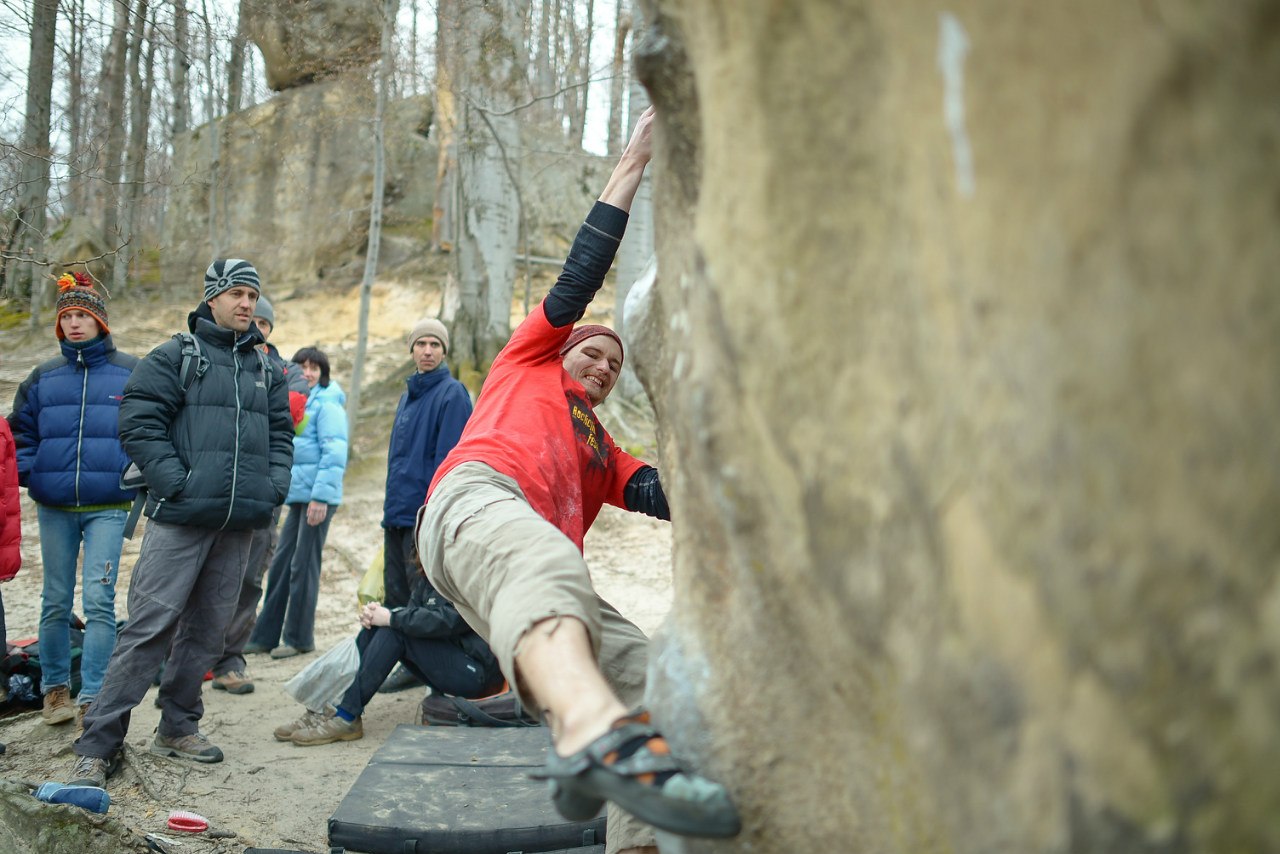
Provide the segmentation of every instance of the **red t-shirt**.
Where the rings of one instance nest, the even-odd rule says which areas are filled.
[[[584,538],[604,502],[622,507],[625,484],[644,463],[619,449],[596,417],[581,384],[564,371],[559,353],[573,326],[551,327],[540,304],[517,328],[494,362],[475,407],[459,441],[439,467],[428,490],[428,498],[443,476],[463,462],[481,462],[517,481],[534,510],[582,548]]]

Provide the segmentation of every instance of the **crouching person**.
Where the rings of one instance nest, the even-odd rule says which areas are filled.
[[[415,579],[408,606],[389,609],[377,602],[365,604],[358,619],[362,628],[356,640],[361,660],[357,676],[331,716],[308,711],[294,721],[275,729],[275,738],[305,747],[363,738],[362,713],[394,666],[399,662],[434,691],[469,698],[484,697],[500,691],[504,680],[499,664],[484,640],[470,629],[453,605],[434,590],[421,574]]]

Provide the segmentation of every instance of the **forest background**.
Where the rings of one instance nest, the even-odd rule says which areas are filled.
[[[223,0],[5,0],[0,14],[0,398],[7,402],[32,366],[56,354],[51,312],[54,281],[64,270],[87,270],[107,294],[116,345],[140,356],[184,325],[210,256],[237,253],[238,239],[260,227],[226,198],[253,187],[249,158],[287,159],[286,143],[263,130],[262,117],[310,91],[343,96],[323,130],[296,121],[295,136],[322,137],[337,127],[361,162],[306,186],[283,189],[282,205],[320,207],[309,214],[350,224],[315,266],[283,264],[319,238],[304,222],[290,220],[272,255],[254,256],[278,316],[273,340],[287,356],[302,346],[319,345],[331,356],[334,377],[347,389],[353,440],[344,504],[326,546],[316,637],[322,649],[354,631],[355,581],[377,551],[387,436],[403,378],[412,370],[400,336],[416,316],[440,313],[453,328],[450,364],[475,392],[496,349],[551,281],[575,229],[646,98],[631,78],[633,12],[627,1],[563,0],[473,8],[456,2],[227,2]],[[48,812],[1,794],[0,850],[126,850],[162,827],[170,808],[201,811],[225,837],[190,840],[182,850],[239,851],[247,844],[325,848],[325,821],[390,728],[413,721],[420,690],[383,698],[370,710],[366,740],[333,750],[304,751],[274,742],[269,731],[296,711],[279,688],[300,666],[261,658],[249,663],[259,690],[243,698],[208,692],[205,729],[229,756],[224,766],[191,769],[150,757],[144,749],[158,714],[148,700],[135,712],[126,771],[113,783],[110,821],[63,827]],[[587,545],[602,591],[649,632],[657,628],[670,602],[670,533],[667,525],[607,512]],[[41,725],[36,712],[0,719],[0,741],[9,742],[0,775],[14,787],[57,778],[69,767],[71,733]],[[24,497],[23,572],[4,591],[10,640],[36,635],[42,574],[34,504]],[[652,413],[630,374],[605,415],[621,442],[652,460],[657,453]],[[617,278],[597,302],[591,319],[617,323],[624,294],[648,254],[646,190]],[[121,618],[142,530],[125,548],[116,598]],[[462,229],[473,207],[501,228]],[[236,149],[236,134],[250,126],[252,144]],[[397,134],[395,117],[407,114],[411,132]],[[405,177],[396,165],[407,160],[421,173]],[[566,174],[575,176],[563,197],[556,190]],[[341,184],[359,185],[339,199]]]

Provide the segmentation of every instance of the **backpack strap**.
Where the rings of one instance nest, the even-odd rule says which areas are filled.
[[[203,376],[209,367],[209,360],[203,354],[198,338],[190,332],[178,332],[173,337],[181,342],[182,361],[179,372],[180,385],[185,395],[190,389],[196,380]]]

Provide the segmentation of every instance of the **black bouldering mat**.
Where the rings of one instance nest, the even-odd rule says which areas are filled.
[[[554,809],[545,783],[529,779],[528,773],[543,764],[549,745],[546,728],[464,728],[399,725],[373,756],[328,822],[330,848],[368,854],[532,854],[568,850],[578,854],[592,851],[606,840],[604,812],[588,822],[566,822]]]

